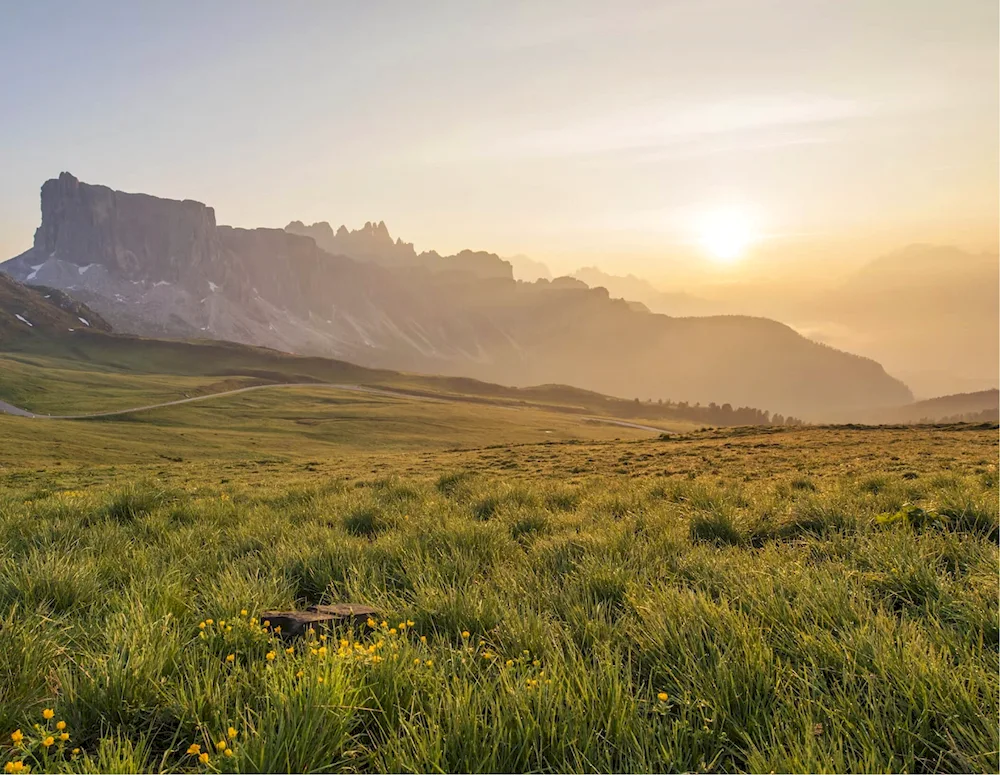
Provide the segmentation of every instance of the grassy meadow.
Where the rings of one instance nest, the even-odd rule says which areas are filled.
[[[316,388],[264,391],[95,421],[37,420],[0,416],[0,757],[8,772],[621,771],[996,771],[998,765],[997,426],[700,430],[669,436],[596,424],[540,407],[424,402]],[[263,628],[260,611],[350,601],[374,606],[380,614],[367,624],[288,641]],[[111,407],[123,396],[99,395],[101,377],[81,372],[75,378],[91,385],[90,406]],[[85,405],[78,395],[60,405],[53,381],[43,403],[54,412]],[[169,395],[176,377],[148,378],[147,390]]]

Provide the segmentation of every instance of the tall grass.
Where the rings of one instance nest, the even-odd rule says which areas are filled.
[[[389,478],[348,486],[339,481],[303,489],[277,481],[198,494],[138,482],[68,493],[29,486],[0,493],[0,735],[23,729],[24,748],[3,747],[0,758],[29,761],[35,771],[696,771],[996,771],[998,751],[997,495],[994,478],[954,473],[938,478],[874,472],[865,477],[768,479],[726,484],[684,477],[591,477],[557,484],[459,472],[434,480]],[[382,613],[374,625],[331,634],[327,641],[282,641],[253,620],[261,610],[334,601],[368,602]],[[912,503],[946,517],[926,525],[877,517]],[[36,741],[64,719],[71,739],[45,747]]]

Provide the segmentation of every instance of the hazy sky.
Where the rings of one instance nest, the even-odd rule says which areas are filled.
[[[594,262],[608,270],[666,276],[679,256],[703,260],[693,240],[704,213],[737,211],[752,226],[758,262],[780,261],[792,268],[823,271],[909,242],[928,241],[994,249],[997,241],[998,25],[996,0],[658,0],[654,2],[245,2],[3,3],[0,19],[0,259],[30,247],[41,183],[65,169],[87,181],[166,197],[199,199],[215,207],[219,222],[242,226],[281,226],[293,219],[357,225],[378,218],[418,248],[452,252],[466,247],[532,255],[563,271]]]

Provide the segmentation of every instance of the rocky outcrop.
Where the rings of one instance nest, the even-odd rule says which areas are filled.
[[[32,249],[0,266],[16,279],[58,287],[95,309],[118,331],[160,336],[215,338],[337,358],[368,366],[472,377],[510,385],[563,383],[618,396],[751,406],[812,419],[857,407],[905,404],[912,399],[906,387],[886,374],[878,364],[807,340],[779,322],[745,317],[673,318],[636,309],[633,305],[569,277],[534,283],[514,282],[508,270],[492,276],[493,254],[464,251],[455,256],[428,258],[438,268],[355,259],[324,250],[313,235],[277,229],[242,229],[216,225],[212,209],[196,202],[178,202],[87,185],[66,174],[42,187],[42,224]],[[383,224],[368,224],[360,239],[364,244],[395,245]],[[440,269],[450,264],[474,271]]]

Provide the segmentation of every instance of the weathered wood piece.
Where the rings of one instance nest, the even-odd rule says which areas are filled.
[[[291,637],[304,635],[310,629],[331,628],[337,625],[353,624],[358,625],[365,623],[369,617],[376,614],[376,610],[369,606],[353,604],[313,605],[303,611],[265,611],[260,613],[259,618],[264,627],[276,631],[281,635]]]

